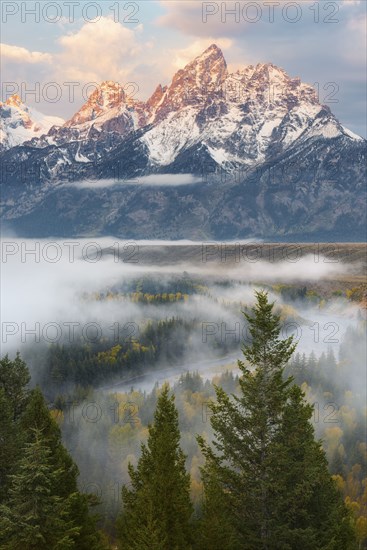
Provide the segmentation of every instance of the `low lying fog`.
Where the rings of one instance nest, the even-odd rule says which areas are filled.
[[[57,342],[70,337],[74,325],[78,329],[87,326],[86,335],[93,340],[96,333],[95,324],[107,335],[111,335],[113,324],[140,323],[145,319],[162,319],[175,317],[198,320],[200,329],[190,343],[189,355],[183,358],[182,370],[201,370],[209,376],[207,345],[203,343],[203,330],[207,339],[219,336],[224,323],[225,331],[234,330],[238,323],[239,303],[235,311],[227,305],[234,301],[249,305],[254,301],[254,289],[261,288],[261,284],[313,281],[345,274],[347,267],[341,263],[324,261],[311,255],[295,260],[279,262],[242,260],[238,262],[216,260],[208,248],[195,263],[178,261],[172,265],[144,265],[144,257],[140,253],[140,246],[149,244],[157,250],[165,243],[147,241],[130,243],[104,238],[105,239],[58,241],[10,239],[2,241],[1,286],[1,317],[2,321],[1,352],[13,354],[27,345]],[[326,307],[299,302],[287,302],[295,309],[296,321],[287,325],[284,336],[294,333],[298,341],[298,351],[308,353],[313,349],[317,356],[331,347],[337,358],[339,346],[348,326],[356,326],[359,309],[341,298],[328,302]],[[98,300],[96,295],[118,287],[125,281],[149,275],[167,283],[174,277],[180,276],[185,272],[190,276],[199,277],[208,288],[206,295],[191,295],[187,301],[156,305],[149,305],[116,299]],[[234,362],[233,354],[225,359],[216,356],[220,363]],[[270,292],[271,296],[279,305],[283,304],[280,295]],[[219,285],[219,280],[229,282],[229,286]],[[213,373],[219,368],[213,364]],[[180,371],[175,368],[172,377]],[[244,324],[239,329],[243,335]]]
[[[172,186],[176,186],[196,184],[203,182],[203,178],[194,176],[191,174],[156,174],[158,175],[140,176],[133,179],[116,179],[84,180],[73,183],[63,184],[65,186],[74,187],[80,189],[96,189],[113,187],[126,185],[155,186],[163,187]]]

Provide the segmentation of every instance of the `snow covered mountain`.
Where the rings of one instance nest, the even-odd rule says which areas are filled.
[[[3,214],[12,227],[37,234],[102,234],[114,232],[120,236],[196,237],[200,235],[224,238],[328,233],[336,229],[344,235],[360,234],[365,220],[363,208],[366,141],[345,128],[325,105],[320,105],[315,89],[270,63],[248,66],[230,75],[221,50],[214,43],[202,54],[176,73],[169,86],[159,85],[147,102],[134,101],[118,83],[108,81],[101,84],[76,114],[61,127],[53,126],[48,133],[5,151],[2,161],[7,167],[3,181]],[[189,174],[201,182],[180,187],[163,185],[148,185],[146,177],[154,174]],[[71,181],[90,180],[112,180],[91,190],[70,185]],[[139,187],[124,180],[142,178]],[[24,184],[32,187],[32,192],[24,191]],[[23,198],[15,201],[14,196],[20,193]],[[80,212],[88,204],[88,213]],[[55,227],[50,231],[50,219]]]
[[[64,120],[59,117],[43,115],[36,110],[30,108],[23,103],[18,95],[14,94],[7,99],[4,103],[0,102],[0,152],[21,144],[35,137],[47,134],[52,126],[60,127],[64,124]]]
[[[344,135],[352,139],[361,140],[342,127],[330,111],[319,103],[314,89],[297,78],[292,79],[284,71],[271,64],[261,64],[247,67],[233,74],[228,73],[223,54],[214,44],[200,56],[176,74],[155,110],[152,120],[154,127],[145,133],[141,141],[147,145],[151,163],[160,166],[170,165],[182,151],[201,143],[215,162],[225,168],[240,164],[251,165],[274,155],[274,147],[278,153],[283,152],[299,138],[303,140],[318,136],[328,138]]]

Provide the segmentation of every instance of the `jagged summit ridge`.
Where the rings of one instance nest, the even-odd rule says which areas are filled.
[[[188,106],[200,104],[204,102],[212,95],[219,94],[222,86],[228,74],[227,65],[222,52],[214,43],[197,57],[174,75],[171,83],[167,88],[161,100],[154,113],[154,120],[162,120],[170,113]]]
[[[126,98],[124,90],[120,84],[112,81],[104,81],[98,88],[94,90],[87,101],[82,107],[70,120],[65,123],[66,128],[67,127],[78,125],[90,121],[94,120],[109,111],[115,109],[115,110],[124,105]]]
[[[67,148],[63,153],[66,158],[52,169],[52,178],[61,175],[65,163],[82,162],[93,162],[103,157],[104,151],[109,151],[133,136],[137,131],[141,133],[140,142],[148,157],[148,170],[168,166],[188,149],[200,146],[215,163],[228,170],[235,164],[250,165],[264,161],[275,154],[279,154],[303,140],[313,139],[319,136],[328,139],[343,135],[349,139],[360,139],[342,126],[328,108],[320,104],[315,89],[311,86],[302,82],[299,77],[292,78],[282,69],[271,63],[260,63],[246,66],[230,74],[222,50],[215,44],[211,44],[205,51],[176,72],[168,86],[158,85],[150,98],[146,101],[133,100],[118,82],[105,80],[93,92],[77,113],[61,127],[43,128],[33,128],[31,147],[42,148],[52,145]],[[3,125],[20,130],[21,138],[5,139],[4,149],[24,142],[27,138],[23,130],[32,126],[27,107],[22,104],[19,96],[14,96],[1,106]],[[12,110],[9,117],[6,112]]]

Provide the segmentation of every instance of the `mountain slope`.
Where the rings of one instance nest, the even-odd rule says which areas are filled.
[[[246,67],[230,75],[223,54],[217,46],[213,45],[176,74],[168,87],[159,85],[146,103],[132,100],[117,83],[107,82],[101,84],[77,113],[60,128],[53,127],[47,135],[32,140],[3,153],[2,210],[7,226],[23,234],[68,236],[113,234],[131,238],[233,238],[242,237],[289,238],[293,235],[313,235],[320,237],[338,232],[338,239],[365,239],[365,165],[366,141],[344,128],[327,107],[320,104],[314,89],[269,63]],[[174,174],[190,174],[196,176],[196,183],[177,185]],[[160,174],[172,174],[170,187]],[[154,183],[146,176],[157,174]],[[94,180],[111,180],[97,185]],[[82,186],[72,183],[87,180]]]

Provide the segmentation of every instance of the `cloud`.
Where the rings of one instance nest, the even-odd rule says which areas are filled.
[[[242,35],[244,28],[259,27],[259,24],[267,23],[273,26],[283,17],[283,8],[289,10],[289,18],[296,17],[292,11],[292,7],[284,8],[285,4],[290,4],[289,0],[279,0],[275,3],[249,2],[245,1],[235,2],[198,2],[194,0],[181,1],[161,0],[160,5],[167,11],[156,20],[159,26],[176,29],[190,36],[206,36],[211,35],[217,37]],[[307,4],[312,4],[314,0],[303,0],[298,9],[303,13],[302,5]]]
[[[199,2],[195,0],[188,0],[184,2],[177,0],[160,0],[161,7],[165,9],[165,13],[159,17],[156,22],[159,26],[176,29],[189,36],[234,36],[243,35],[243,30],[266,25],[268,32],[272,33],[275,27],[280,23],[285,23],[293,29],[298,30],[300,26],[311,24],[321,25],[325,23],[332,24],[341,19],[340,15],[342,10],[350,7],[350,12],[363,6],[361,0],[342,0],[337,3],[331,3],[316,7],[314,0],[303,0],[299,2],[289,2],[289,0],[278,0],[274,2],[249,2],[245,0],[235,2],[229,1],[220,2],[216,1]]]
[[[156,23],[158,26],[176,29],[184,33],[194,36],[207,35],[208,33],[202,32],[202,2],[188,1],[184,2],[167,0],[160,0],[160,5],[166,9],[166,13],[157,18]]]
[[[52,55],[46,53],[35,51],[30,51],[25,48],[17,46],[6,44],[0,44],[2,62],[8,61],[12,63],[31,64],[50,64],[52,61]]]
[[[353,40],[345,40],[345,48],[342,53],[345,59],[354,66],[366,67],[366,51],[367,31],[366,33],[367,25],[367,14],[362,15],[364,16],[351,18],[348,22],[346,30],[348,35],[353,36]]]
[[[191,174],[156,174],[158,175],[141,176],[135,179],[118,181],[114,179],[90,180],[84,180],[76,183],[64,184],[66,186],[75,187],[79,189],[96,189],[127,185],[144,186],[176,186],[194,184],[202,182],[202,178],[194,176]]]
[[[146,82],[142,77],[138,83],[135,76],[142,72],[141,65],[146,62],[146,53],[152,46],[142,38],[143,28],[141,24],[132,29],[128,28],[108,17],[102,17],[96,23],[84,22],[81,27],[59,37],[56,41],[59,50],[53,53],[32,51],[25,48],[6,44],[2,44],[2,80],[6,83],[15,83],[12,89],[17,86],[22,99],[30,103],[42,103],[42,107],[36,106],[46,113],[57,114],[68,117],[78,110],[87,97],[88,92],[82,92],[83,86],[89,83],[98,84],[105,80],[113,80],[124,84],[136,82],[138,91],[136,97],[141,93],[148,98],[157,83]],[[63,93],[58,104],[47,102],[41,90],[52,82],[56,82]],[[41,89],[38,99],[34,99],[31,93],[25,98],[24,88],[34,89],[36,84]],[[64,83],[76,83],[74,97],[70,100],[69,89]]]
[[[40,82],[49,81],[49,76],[52,69],[53,56],[47,52],[32,51],[26,48],[3,43],[0,45],[1,53],[1,80],[2,80],[0,100],[5,101],[11,95],[15,93],[19,94],[24,102],[31,104],[36,104],[40,102],[41,98],[41,93]]]
[[[141,25],[132,30],[125,27],[111,18],[103,17],[94,24],[86,23],[77,31],[60,37],[58,41],[62,48],[62,52],[56,55],[59,66],[57,73],[70,80],[82,82],[100,82],[104,80],[114,80],[124,83],[131,80],[135,67],[140,61],[145,45],[137,39],[142,30]]]

